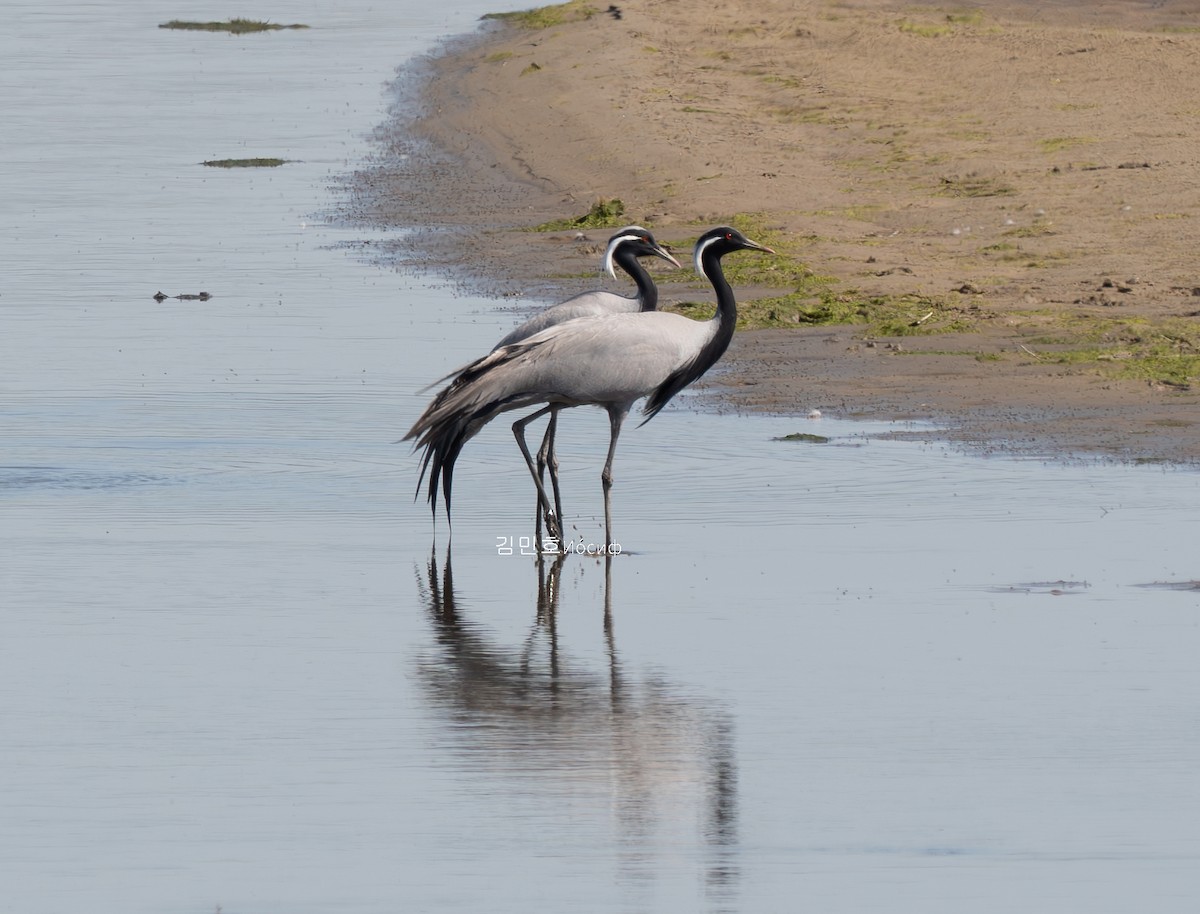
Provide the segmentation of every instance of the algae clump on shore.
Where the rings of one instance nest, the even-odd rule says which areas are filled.
[[[602,199],[596,202],[587,213],[580,216],[546,222],[533,227],[533,231],[543,232],[562,231],[574,229],[619,227],[625,214],[625,204],[617,197],[610,200]]]
[[[483,14],[481,18],[485,20],[496,20],[506,22],[527,29],[536,30],[548,28],[566,23],[587,20],[598,13],[598,9],[581,0],[571,0],[568,2],[520,11]]]

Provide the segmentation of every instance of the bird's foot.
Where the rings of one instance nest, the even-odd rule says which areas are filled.
[[[542,539],[539,532],[539,544],[543,553],[550,554],[555,554],[563,552],[562,520],[552,513],[546,513],[545,520],[546,537]]]

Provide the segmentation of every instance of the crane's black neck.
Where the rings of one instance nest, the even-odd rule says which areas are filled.
[[[724,275],[721,258],[735,248],[729,248],[719,241],[705,245],[698,259],[702,271],[712,284],[717,300],[716,312],[710,321],[714,331],[694,359],[688,380],[681,387],[699,377],[718,361],[730,344],[735,330],[737,319],[737,305],[733,291]]]
[[[710,244],[701,252],[700,263],[703,272],[713,286],[717,301],[717,309],[712,319],[717,325],[713,341],[724,339],[706,369],[721,356],[729,344],[735,328],[737,319],[737,306],[733,291],[725,277],[721,261],[722,256],[729,252],[729,248],[719,248],[714,244]]]
[[[723,273],[721,257],[731,249],[711,244],[703,249],[699,261],[703,272],[713,285],[717,300],[717,311],[709,323],[712,327],[712,333],[695,355],[676,370],[651,395],[644,408],[647,421],[659,412],[675,394],[700,377],[720,359],[732,341],[737,319],[737,308],[734,294]]]
[[[652,278],[635,253],[624,247],[619,247],[613,255],[613,262],[631,276],[637,287],[636,299],[639,303],[641,312],[657,310],[658,298],[658,290]]]

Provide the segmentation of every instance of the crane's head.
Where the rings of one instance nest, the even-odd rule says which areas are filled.
[[[774,254],[776,252],[771,248],[751,240],[737,229],[730,226],[719,226],[706,232],[697,240],[694,251],[694,264],[696,271],[708,278],[704,265],[705,258],[718,259],[731,252],[742,250],[752,250]]]
[[[680,264],[667,250],[657,243],[652,234],[646,229],[639,226],[629,226],[620,230],[610,238],[603,261],[604,269],[609,275],[615,277],[615,258],[618,252],[628,252],[637,257],[657,256],[680,268]]]

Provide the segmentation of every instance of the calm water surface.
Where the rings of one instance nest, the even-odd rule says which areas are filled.
[[[417,465],[399,439],[424,403],[419,388],[489,345],[512,323],[494,304],[364,262],[352,252],[367,235],[330,226],[336,180],[371,152],[366,136],[385,116],[395,66],[502,3],[459,4],[452,10],[353,2],[271,4],[252,15],[314,28],[241,38],[157,30],[165,18],[226,19],[225,5],[10,3],[0,41],[0,196],[7,200],[0,299],[0,701],[6,748],[0,755],[0,909],[13,912],[650,911],[1192,912],[1200,895],[1200,607],[1196,550],[1200,479],[1193,471],[986,459],[873,437],[890,426],[705,415],[687,399],[623,439],[616,468],[616,536],[626,552],[607,563],[575,554],[558,563],[518,554],[531,526],[532,496],[505,422],[473,441],[460,466],[453,550],[412,495]],[[608,430],[601,412],[578,410],[562,419],[563,472],[573,537],[598,542],[603,525],[598,477]],[[289,158],[281,169],[218,171],[200,161],[245,155]],[[819,447],[771,440],[795,430],[831,436]],[[213,294],[208,302],[151,299],[157,292]]]

